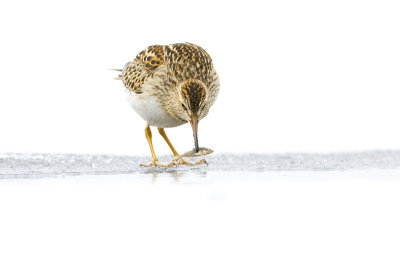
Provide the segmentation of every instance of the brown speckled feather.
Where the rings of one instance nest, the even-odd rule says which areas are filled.
[[[197,79],[204,83],[208,87],[213,79],[212,75],[213,67],[211,58],[205,50],[196,45],[188,43],[179,43],[175,44],[162,46],[163,45],[155,45],[151,46],[139,53],[135,59],[124,69],[122,76],[124,84],[130,91],[137,93],[141,93],[142,86],[145,84],[147,79],[154,76],[160,66],[167,66],[167,79],[165,82],[165,87],[173,87],[183,81],[190,79]]]
[[[123,82],[126,88],[136,93],[141,93],[141,88],[148,78],[153,76],[157,68],[162,65],[165,65],[164,54],[164,46],[158,45],[153,45],[144,50],[138,54],[134,60],[128,64],[122,75]]]
[[[211,58],[205,50],[198,46],[193,44],[187,43],[180,43],[176,44],[165,46],[165,59],[168,65],[168,73],[169,81],[174,84],[190,79],[195,79],[199,80],[208,86],[211,77],[210,76],[213,67]]]

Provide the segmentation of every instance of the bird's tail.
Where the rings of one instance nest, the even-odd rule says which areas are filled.
[[[119,76],[113,79],[117,80],[122,80],[123,78],[124,73],[128,66],[131,62],[127,62],[122,69],[108,69],[110,70],[117,71],[121,73],[118,75]]]
[[[118,76],[113,79],[118,80],[122,80],[122,69],[108,69],[111,70],[120,72],[120,74],[118,74]]]

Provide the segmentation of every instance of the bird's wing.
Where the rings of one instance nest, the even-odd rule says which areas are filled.
[[[207,82],[209,76],[213,69],[212,59],[209,55],[204,49],[199,46],[189,43],[179,43],[165,46],[165,59],[170,73],[172,73],[177,79],[182,81],[191,78],[202,80],[203,82]]]
[[[159,67],[166,64],[164,57],[164,46],[158,45],[150,46],[138,54],[136,58],[125,66],[122,73],[122,79],[124,84],[126,88],[133,92],[138,93],[142,93],[141,88],[148,78],[153,77]]]

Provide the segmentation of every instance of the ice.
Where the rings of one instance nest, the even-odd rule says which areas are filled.
[[[9,153],[0,155],[0,176],[4,177],[19,176],[32,176],[70,174],[105,174],[128,173],[175,172],[180,171],[255,171],[259,172],[272,171],[342,170],[367,169],[391,169],[400,167],[400,151],[371,151],[367,152],[347,153],[315,154],[214,154],[205,157],[208,162],[208,166],[199,166],[191,167],[183,166],[168,168],[146,168],[140,167],[140,163],[148,163],[151,157],[107,155],[85,155],[63,154],[15,154]],[[164,156],[159,159],[165,162],[170,162],[171,157]],[[194,158],[190,160],[197,160],[200,158]]]
[[[248,155],[217,154],[206,157],[210,165],[198,167],[142,168],[138,164],[149,161],[149,157],[105,155],[30,154],[4,154],[0,156],[0,266],[177,266],[372,266],[399,266],[400,215],[398,208],[400,201],[400,151],[371,151],[356,153],[317,154],[290,154]],[[164,162],[171,157],[161,157]]]

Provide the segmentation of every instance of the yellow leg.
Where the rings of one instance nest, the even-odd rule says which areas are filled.
[[[167,136],[164,130],[164,128],[158,128],[158,130],[160,134],[164,139],[165,140],[172,151],[174,155],[175,156],[179,156],[179,154],[175,149]]]
[[[141,164],[141,166],[148,167],[153,166],[166,167],[170,167],[174,165],[173,162],[167,165],[159,162],[155,154],[152,142],[152,135],[149,124],[145,129],[145,134],[147,141],[148,141],[152,156],[153,160],[151,163],[147,164]]]
[[[203,159],[195,163],[192,163],[182,158],[179,154],[175,149],[167,136],[164,130],[164,128],[158,128],[158,130],[160,134],[164,139],[165,140],[172,151],[174,155],[174,158],[172,162],[170,163],[176,163],[179,165],[183,164],[192,166],[193,165],[207,164],[207,162]]]

